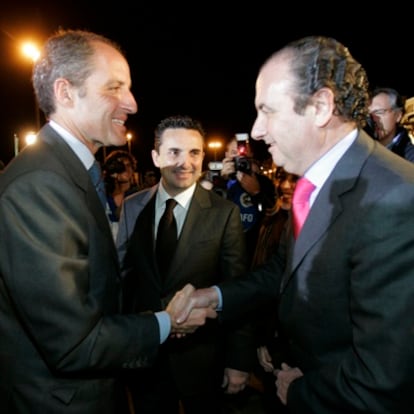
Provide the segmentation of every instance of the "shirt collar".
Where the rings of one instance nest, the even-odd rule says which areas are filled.
[[[94,156],[85,144],[83,143],[64,128],[54,121],[50,119],[49,124],[62,138],[70,147],[73,151],[78,157],[87,170],[90,168],[95,160]]]
[[[173,197],[177,202],[181,206],[186,209],[187,209],[190,202],[194,193],[196,187],[196,183],[194,183],[191,186],[174,197]],[[159,185],[157,195],[156,204],[161,207],[165,203],[167,199],[172,198],[167,192],[163,186],[161,179]]]
[[[321,188],[332,172],[338,162],[349,148],[355,140],[358,134],[358,130],[354,129],[343,138],[334,146],[310,167],[305,173],[306,178],[312,182],[317,188]]]
[[[338,162],[356,139],[358,134],[358,130],[354,129],[343,138],[317,161],[305,172],[304,176],[316,186],[315,190],[312,193],[310,199],[310,204],[312,205],[322,187],[332,172]]]

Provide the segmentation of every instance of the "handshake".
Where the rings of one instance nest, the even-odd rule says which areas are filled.
[[[188,333],[193,333],[199,327],[205,324],[207,318],[213,319],[217,317],[216,309],[218,305],[218,294],[215,288],[206,288],[196,290],[191,284],[187,284],[184,288],[176,293],[167,306],[166,310],[171,319],[171,334],[177,337],[185,336]]]

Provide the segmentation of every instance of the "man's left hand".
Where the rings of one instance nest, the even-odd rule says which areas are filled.
[[[277,394],[279,398],[285,406],[287,403],[287,397],[288,389],[291,383],[296,379],[303,376],[302,371],[298,368],[293,368],[286,364],[287,363],[282,363],[281,368],[274,371],[274,375],[277,377],[276,384],[277,390]]]

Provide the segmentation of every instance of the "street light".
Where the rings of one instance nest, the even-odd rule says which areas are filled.
[[[126,135],[127,142],[128,146],[128,151],[130,155],[131,153],[131,146],[133,135],[131,132],[128,132]]]
[[[37,140],[37,135],[35,132],[31,131],[25,135],[25,141],[26,145],[33,145]],[[19,154],[20,150],[20,139],[18,135],[16,134],[14,134],[14,155],[16,156]]]
[[[22,48],[21,48],[23,55],[31,60],[33,64],[38,60],[40,56],[40,52],[37,46],[32,42],[26,42],[22,44]],[[36,130],[40,130],[40,113],[38,103],[35,95],[35,108],[36,126]]]
[[[14,137],[14,156],[17,156],[19,152],[19,138],[17,134],[15,132]]]
[[[208,147],[214,151],[214,161],[218,160],[217,159],[217,151],[222,147],[222,143],[219,141],[212,141],[208,143]]]

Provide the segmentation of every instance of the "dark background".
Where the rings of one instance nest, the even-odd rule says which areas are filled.
[[[255,118],[254,99],[254,84],[259,67],[270,54],[291,40],[307,35],[326,35],[334,37],[344,43],[367,70],[371,86],[391,86],[407,97],[414,96],[412,57],[413,23],[408,11],[399,3],[367,9],[359,9],[357,3],[332,3],[328,6],[315,4],[300,5],[294,1],[284,5],[280,2],[250,1],[246,4],[222,2],[161,3],[145,1],[138,2],[108,1],[94,7],[78,2],[26,2],[12,1],[0,7],[0,88],[1,92],[0,159],[8,163],[14,156],[14,135],[24,136],[27,131],[35,129],[35,104],[30,80],[32,63],[20,53],[20,42],[29,39],[36,41],[39,45],[59,27],[86,29],[101,33],[117,41],[125,51],[131,67],[134,94],[140,111],[128,120],[127,128],[133,133],[132,151],[138,160],[138,171],[152,167],[151,154],[154,126],[165,116],[185,113],[201,120],[210,139],[229,140],[235,133],[249,132]],[[263,158],[267,153],[262,144],[253,142],[254,149]],[[207,162],[213,157],[210,149],[207,153]],[[224,156],[223,151],[218,151],[218,160]]]

